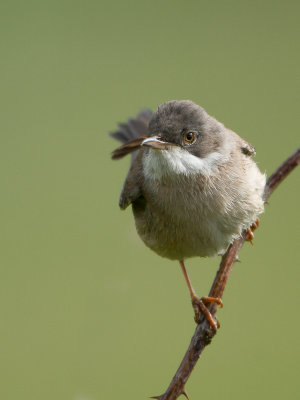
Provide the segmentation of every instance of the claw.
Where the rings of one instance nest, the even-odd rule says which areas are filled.
[[[248,230],[247,228],[247,236],[246,241],[249,241],[253,247],[254,232],[253,234],[253,232],[251,228],[251,226]]]
[[[215,320],[205,304],[206,303],[215,303],[221,307],[223,307],[223,304],[221,299],[220,298],[208,297],[202,297],[200,300],[199,298],[195,296],[192,300],[192,304],[194,309],[195,315],[194,319],[196,323],[199,323],[200,321],[201,314],[204,314],[212,329],[216,331],[220,326],[219,321]]]
[[[258,218],[257,219],[250,227],[251,228],[248,228],[247,232],[247,236],[246,240],[250,242],[253,247],[254,232],[259,226],[260,222]]]
[[[259,227],[260,223],[259,219],[257,217],[257,220],[251,225],[250,229],[253,231],[257,229]]]

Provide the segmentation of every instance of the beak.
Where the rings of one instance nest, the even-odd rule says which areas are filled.
[[[162,150],[167,150],[171,144],[172,146],[173,144],[168,142],[164,142],[162,139],[157,136],[154,136],[147,138],[140,144],[143,146],[149,147],[153,149]]]

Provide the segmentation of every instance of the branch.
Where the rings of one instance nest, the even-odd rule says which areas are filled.
[[[191,342],[181,363],[168,388],[164,394],[152,398],[160,400],[175,400],[182,394],[188,399],[185,389],[185,385],[190,375],[202,352],[211,341],[216,333],[210,326],[206,318],[202,317],[201,321],[197,326]],[[226,284],[234,264],[238,258],[238,254],[243,244],[247,237],[246,231],[243,231],[241,236],[232,243],[222,258],[219,269],[209,293],[209,296],[221,298],[225,289]],[[265,203],[272,193],[277,187],[300,162],[300,147],[296,152],[289,157],[267,180],[263,196]],[[215,316],[218,307],[213,303],[210,303],[208,307],[212,315]]]

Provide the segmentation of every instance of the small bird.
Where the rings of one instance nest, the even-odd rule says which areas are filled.
[[[143,110],[133,119],[124,124],[119,124],[119,130],[110,135],[124,144],[112,153],[112,159],[119,159],[128,154],[132,154],[131,165],[122,190],[119,203],[121,209],[126,209],[131,203],[138,234],[147,246],[161,256],[173,260],[178,260],[188,286],[195,313],[195,319],[198,323],[203,312],[214,330],[219,325],[212,317],[206,306],[211,301],[223,306],[220,298],[197,296],[186,271],[184,260],[194,256],[204,257],[224,254],[229,245],[246,229],[251,237],[251,230],[257,226],[258,217],[264,210],[263,194],[266,178],[260,171],[251,156],[255,155],[254,147],[210,115],[200,106],[189,100],[163,102],[153,114],[150,110]]]

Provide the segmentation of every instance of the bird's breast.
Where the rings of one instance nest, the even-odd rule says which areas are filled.
[[[207,256],[217,254],[225,245],[227,241],[227,237],[219,228],[218,215],[221,215],[223,206],[213,199],[213,195],[208,189],[209,183],[209,179],[205,177],[201,178],[194,176],[174,182],[161,179],[148,181],[146,180],[143,191],[145,200],[143,209],[137,204],[133,205],[133,209],[136,221],[137,231],[147,246],[162,256],[173,259],[181,259],[196,256]]]
[[[182,156],[181,161],[167,152],[153,150],[145,153],[143,160],[144,178],[141,190],[143,197],[143,206],[133,203],[133,208],[137,230],[146,245],[162,256],[173,259],[182,259],[195,256],[209,256],[221,253],[225,250],[230,242],[241,234],[242,229],[249,227],[263,210],[263,204],[262,195],[265,179],[253,161],[249,160],[247,165],[239,164],[233,158],[220,166],[213,158],[217,155],[211,155],[211,160],[201,167],[201,163],[186,155]],[[191,162],[197,163],[191,168]],[[189,163],[187,168],[187,159]]]

